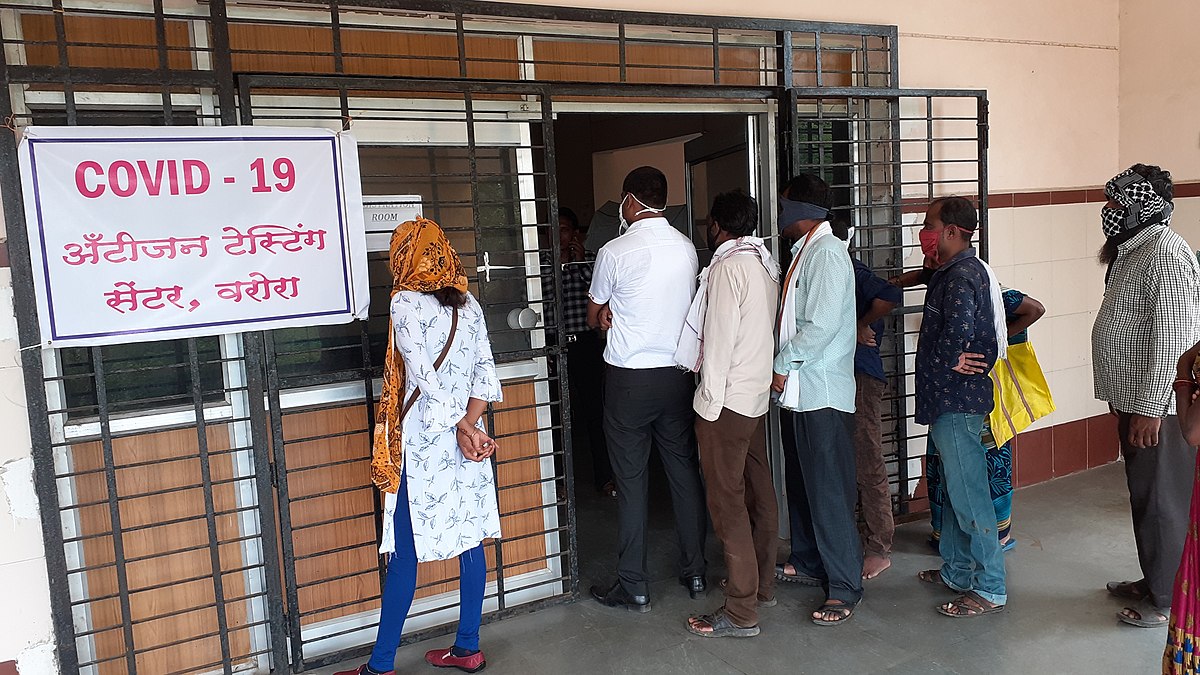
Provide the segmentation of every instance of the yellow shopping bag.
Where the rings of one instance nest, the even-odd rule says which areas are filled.
[[[999,360],[991,372],[994,389],[995,406],[989,416],[989,425],[997,447],[1002,446],[1037,420],[1053,412],[1055,407],[1050,390],[1031,343],[1026,342],[1009,346],[1007,358]]]

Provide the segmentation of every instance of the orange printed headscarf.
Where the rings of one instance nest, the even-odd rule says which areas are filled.
[[[464,267],[441,228],[433,221],[420,217],[397,226],[392,236],[390,246],[390,267],[393,277],[392,298],[400,291],[432,292],[449,286],[466,293],[468,284]],[[394,346],[394,328],[389,319],[388,344],[384,367],[382,391],[376,416],[371,467],[371,478],[376,487],[385,493],[396,493],[400,485],[404,455],[401,435],[403,398],[406,387],[404,365]]]

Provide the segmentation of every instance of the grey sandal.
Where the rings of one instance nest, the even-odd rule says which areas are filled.
[[[693,626],[690,620],[687,625],[687,629],[692,633],[701,637],[714,638],[731,637],[740,638],[755,637],[761,632],[758,625],[743,627],[735,625],[725,612],[723,607],[710,614],[693,617],[697,621],[707,625],[711,630],[703,631]]]
[[[1169,621],[1170,610],[1156,607],[1149,599],[1143,598],[1136,607],[1128,607],[1116,614],[1120,621],[1126,624],[1142,628],[1158,628],[1166,626]],[[1125,612],[1134,613],[1136,617],[1130,616]]]

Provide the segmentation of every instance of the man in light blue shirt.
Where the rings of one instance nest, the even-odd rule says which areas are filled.
[[[785,279],[778,325],[778,350],[774,363],[773,389],[779,396],[784,446],[792,554],[786,563],[776,567],[779,580],[824,587],[827,601],[811,615],[817,625],[837,625],[849,619],[862,595],[862,549],[854,515],[857,496],[853,434],[856,388],[854,369],[857,333],[854,270],[844,242],[834,236],[827,218],[831,203],[828,186],[818,177],[802,173],[789,182],[780,200],[780,233],[797,242],[792,249],[793,261]]]

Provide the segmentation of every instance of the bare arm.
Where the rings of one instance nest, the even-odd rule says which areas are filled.
[[[1178,418],[1186,441],[1191,445],[1200,445],[1200,405],[1195,405],[1196,394],[1199,390],[1195,382],[1194,368],[1197,356],[1200,355],[1200,342],[1185,353],[1179,360],[1177,368],[1177,378],[1173,387],[1176,398]],[[1190,387],[1184,381],[1191,382]]]
[[[607,303],[603,304],[599,304],[589,299],[588,305],[587,322],[589,327],[596,329],[607,331],[612,327],[612,313]]]
[[[1046,311],[1043,305],[1034,298],[1026,296],[1013,314],[1017,317],[1012,321],[1008,323],[1008,337],[1012,337],[1025,330],[1042,318]]]
[[[877,346],[877,337],[870,325],[891,313],[898,304],[877,297],[872,303],[866,314],[858,320],[858,342],[863,345],[872,347]]]

